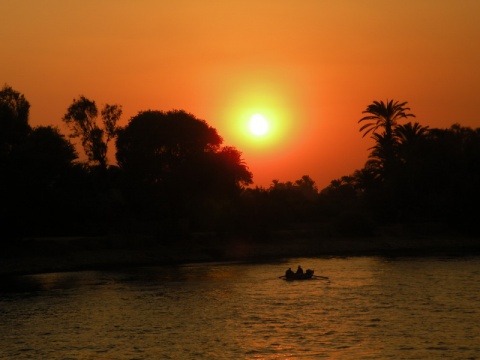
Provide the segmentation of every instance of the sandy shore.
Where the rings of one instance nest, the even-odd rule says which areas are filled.
[[[208,236],[198,236],[188,241],[160,245],[154,238],[142,237],[129,238],[111,237],[89,238],[44,238],[19,240],[15,245],[3,249],[0,259],[0,276],[38,273],[101,269],[130,266],[157,265],[166,265],[199,262],[222,261],[267,261],[298,257],[342,256],[357,256],[370,255],[393,256],[466,255],[480,254],[480,239],[460,237],[436,238],[388,237],[354,238],[292,238],[260,243],[239,237],[222,240]]]

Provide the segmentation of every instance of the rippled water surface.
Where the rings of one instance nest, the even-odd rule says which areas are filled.
[[[480,258],[412,258],[390,259],[371,257],[360,258],[296,259],[281,263],[257,264],[197,264],[171,268],[156,267],[109,272],[83,272],[47,274],[15,278],[2,287],[0,297],[0,358],[5,359],[319,359],[323,358],[344,359],[480,359]],[[298,264],[315,269],[317,275],[329,276],[329,280],[287,282],[279,278],[288,267],[296,268]]]

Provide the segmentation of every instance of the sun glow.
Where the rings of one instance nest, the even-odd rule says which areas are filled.
[[[252,101],[241,99],[229,109],[230,113],[225,116],[232,119],[231,126],[225,132],[229,142],[230,142],[247,154],[253,151],[261,150],[263,155],[267,156],[271,152],[278,151],[278,147],[286,146],[291,139],[287,134],[293,133],[289,123],[290,116],[289,111],[280,104],[264,96],[257,96]],[[256,102],[261,103],[261,105],[251,104]]]
[[[263,115],[259,114],[255,114],[250,117],[250,119],[249,126],[248,126],[251,133],[256,136],[262,136],[266,134],[269,130],[269,124],[268,122]]]
[[[291,92],[292,86],[279,86],[278,81],[282,74],[269,77],[266,69],[265,72],[244,73],[237,75],[221,88],[223,94],[221,110],[218,117],[226,120],[218,128],[222,133],[225,143],[233,145],[243,153],[246,160],[252,162],[252,159],[267,159],[273,155],[278,156],[280,149],[289,149],[297,138],[299,127],[294,127],[292,119],[299,116],[293,110],[297,102],[295,94]]]

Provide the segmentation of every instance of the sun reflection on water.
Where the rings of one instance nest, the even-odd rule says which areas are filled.
[[[157,358],[164,359],[370,359],[401,358],[473,358],[480,352],[478,323],[480,303],[480,259],[460,263],[418,259],[398,261],[366,257],[346,259],[302,259],[270,264],[194,264],[177,267],[130,269],[123,271],[40,275],[30,277],[42,285],[22,291],[0,296],[0,352],[8,358],[89,359]],[[330,281],[320,280],[289,282],[277,278],[287,268],[299,265],[315,268],[316,274],[330,277]]]

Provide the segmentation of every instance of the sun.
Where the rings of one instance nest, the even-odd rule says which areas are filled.
[[[256,136],[262,136],[268,133],[269,129],[269,124],[265,117],[262,115],[257,113],[251,116],[250,119],[248,127],[251,133]]]

